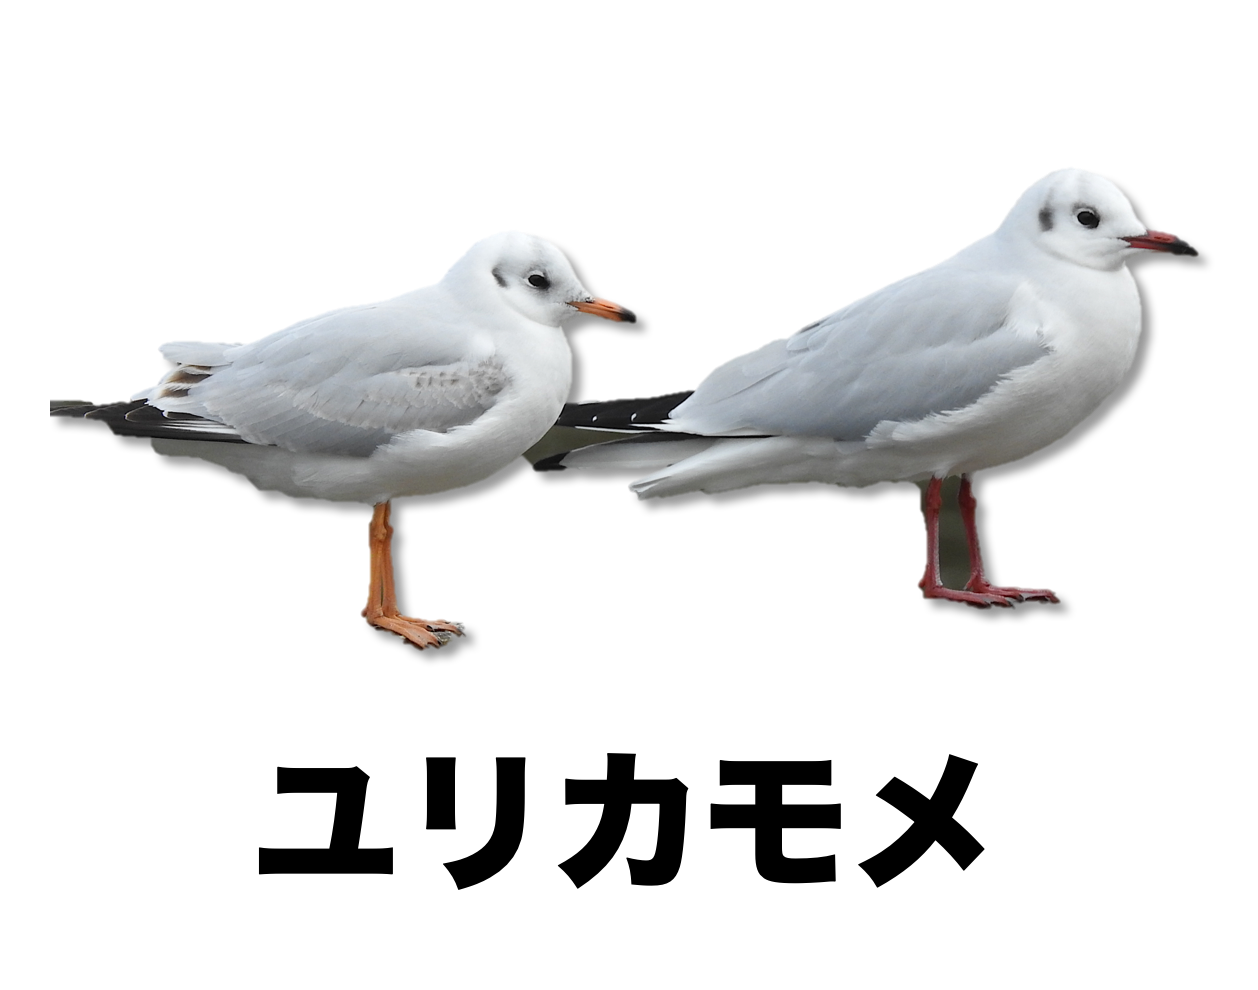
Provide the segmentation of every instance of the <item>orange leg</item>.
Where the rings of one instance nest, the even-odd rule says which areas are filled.
[[[369,624],[396,634],[420,649],[444,645],[452,636],[464,634],[462,627],[456,623],[407,617],[399,613],[396,598],[391,550],[392,528],[389,522],[390,503],[385,501],[375,505],[369,531],[371,570],[368,602],[362,613]]]

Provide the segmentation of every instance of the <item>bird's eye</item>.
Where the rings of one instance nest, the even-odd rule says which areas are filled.
[[[1094,212],[1090,210],[1082,210],[1075,215],[1079,223],[1088,228],[1092,229],[1097,227],[1100,222],[1099,216]]]
[[[535,273],[528,276],[528,280],[529,284],[538,289],[548,289],[551,284],[546,275],[539,273]]]

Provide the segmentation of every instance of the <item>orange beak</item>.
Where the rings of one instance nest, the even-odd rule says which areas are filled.
[[[580,311],[618,322],[636,323],[636,317],[633,312],[610,301],[595,298],[587,301],[574,301],[567,304]]]

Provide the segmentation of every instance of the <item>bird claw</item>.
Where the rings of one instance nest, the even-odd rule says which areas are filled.
[[[971,582],[966,584],[966,589],[975,593],[999,596],[1016,602],[1029,601],[1038,601],[1048,603],[1059,603],[1060,599],[1049,589],[1031,589],[1015,587],[995,586],[985,583],[977,584]]]
[[[995,595],[981,595],[981,601],[966,600],[964,603],[972,607],[987,609],[994,606],[1005,608],[1012,608],[1016,600],[1007,597]]]
[[[453,637],[465,635],[463,625],[439,620],[427,620],[409,617],[398,614],[390,615],[365,615],[369,624],[379,629],[396,634],[418,649],[437,648],[447,644]]]
[[[428,624],[428,628],[434,630],[440,641],[440,645],[444,645],[449,642],[452,638],[465,635],[465,629],[462,623],[452,623],[438,620]]]
[[[1002,595],[947,588],[942,586],[937,586],[932,588],[922,588],[924,597],[961,602],[972,607],[984,609],[992,607],[1012,607],[1014,602],[1011,598]]]
[[[920,583],[924,597],[961,602],[972,607],[983,609],[993,607],[1012,608],[1016,602],[1027,601],[1039,601],[1056,603],[1060,600],[1048,589],[1028,589],[969,583],[964,590],[947,588],[940,585],[930,586]]]

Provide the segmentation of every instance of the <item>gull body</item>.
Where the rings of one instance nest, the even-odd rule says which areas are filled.
[[[155,440],[160,452],[203,457],[245,474],[259,487],[295,496],[375,504],[396,497],[434,493],[474,483],[500,470],[543,435],[558,414],[570,390],[573,359],[561,324],[577,313],[571,302],[593,303],[560,251],[538,238],[508,233],[477,243],[439,283],[381,303],[336,310],[246,345],[168,344],[161,351],[178,366],[162,382],[136,396],[165,413],[189,414],[230,427],[246,444],[207,444],[194,440]],[[526,281],[533,272],[542,272],[551,284],[544,293]]]
[[[393,596],[387,508],[392,498],[438,492],[478,482],[509,464],[543,435],[560,411],[571,384],[571,354],[561,326],[580,311],[632,323],[630,311],[589,295],[558,248],[534,236],[507,232],[477,243],[437,284],[384,302],[342,309],[303,321],[251,344],[173,343],[161,348],[176,368],[127,404],[62,406],[55,413],[104,419],[119,433],[151,437],[160,453],[203,458],[245,475],[257,486],[293,496],[372,503],[372,601],[393,624],[372,621],[421,646],[438,645],[461,630],[457,625],[398,616]]]
[[[971,473],[1024,457],[1064,436],[1098,407],[1123,379],[1134,361],[1142,324],[1139,294],[1125,262],[1142,249],[1196,255],[1181,239],[1145,228],[1121,191],[1106,178],[1073,169],[1052,173],[1025,191],[998,230],[933,268],[903,279],[797,332],[717,368],[692,392],[659,399],[577,404],[567,407],[559,425],[640,435],[555,456],[537,464],[542,469],[606,463],[653,471],[630,486],[641,498],[723,491],[760,484],[813,481],[856,487],[887,481],[927,481],[928,571],[922,586],[928,597],[954,598],[977,606],[1006,605],[1023,598],[1057,600],[1044,589],[996,588],[984,578],[972,510],[968,512],[972,574],[967,590],[944,589],[937,581],[937,511],[929,508],[943,477],[962,475],[963,515]]]

